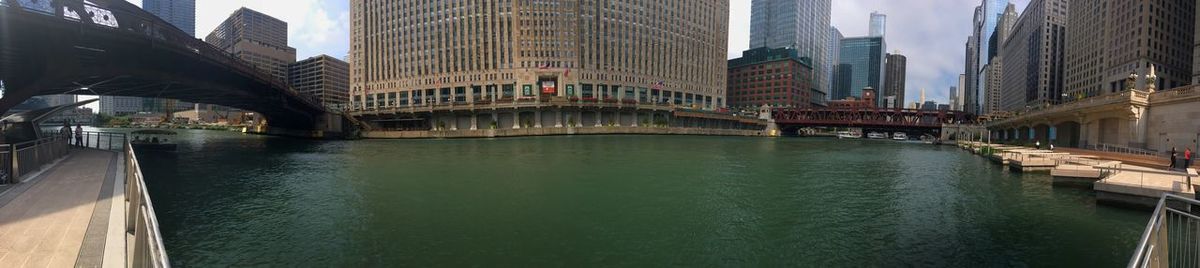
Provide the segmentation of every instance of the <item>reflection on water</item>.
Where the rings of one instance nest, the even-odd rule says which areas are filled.
[[[1049,176],[1014,174],[954,148],[875,141],[658,136],[588,136],[461,140],[309,141],[209,131],[181,131],[179,153],[140,153],[172,261],[179,265],[210,266],[246,265],[341,266],[396,264],[416,265],[561,266],[584,264],[611,266],[712,265],[763,266],[793,265],[822,266],[1118,266],[1125,264],[1149,213],[1095,206],[1093,194],[1088,190],[1051,188]]]

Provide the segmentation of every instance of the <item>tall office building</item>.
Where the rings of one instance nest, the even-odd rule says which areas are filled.
[[[654,102],[668,101],[681,105],[710,109],[724,107],[727,82],[727,49],[729,0],[699,0],[681,4],[669,1],[639,0],[623,1],[620,5],[589,1],[561,0],[525,1],[495,0],[457,1],[404,0],[400,1],[351,1],[350,78],[352,107],[366,109],[415,105],[510,101],[545,98],[572,98]],[[820,32],[824,37],[828,30],[826,25]],[[630,10],[639,10],[635,17]]]
[[[986,67],[983,72],[985,82],[982,109],[981,114],[990,114],[1002,111],[1002,78],[1004,70],[1003,61],[1004,53],[996,53]],[[1018,14],[1015,10],[1015,5],[1008,4],[998,22],[996,30],[991,37],[989,46],[995,48],[1000,48],[1007,40],[1016,24],[1018,18]]]
[[[958,106],[961,101],[959,96],[958,93],[958,88],[954,86],[949,87],[948,97],[949,105],[947,110],[951,110],[956,111]]]
[[[1060,101],[1064,82],[1064,62],[1066,46],[1068,6],[1067,0],[1032,0],[1018,20],[1002,50],[1004,65],[1009,67],[1002,74],[1002,109],[1009,111],[1021,110],[1028,106],[1037,106],[1051,104]]]
[[[348,102],[349,88],[349,67],[348,63],[327,55],[319,55],[295,63],[290,66],[289,78],[292,89],[304,94],[316,97],[326,107],[332,110],[342,110]]]
[[[869,36],[876,37],[885,37],[886,33],[886,15],[876,11],[871,13],[870,17],[869,32]]]
[[[289,65],[296,61],[296,50],[288,45],[288,27],[287,23],[259,12],[244,7],[235,11],[206,37],[205,41],[247,62],[266,73],[276,77],[279,81],[287,83],[288,78]]]
[[[142,8],[150,13],[155,15],[187,33],[192,36],[195,36],[195,0],[142,0]]]
[[[822,66],[831,56],[827,47],[831,41],[828,33],[830,25],[832,0],[753,0],[752,4],[750,36],[750,48],[767,47],[775,48],[788,47],[797,49],[801,56],[813,59],[815,88],[823,90],[829,87],[832,78],[827,70],[828,66]]]
[[[840,55],[841,41],[844,37],[842,33],[835,27],[831,26],[829,34],[828,43],[826,47],[827,51],[825,60],[822,66],[826,66],[828,68],[824,68],[824,74],[826,77],[822,79],[827,82],[822,90],[826,95],[826,101],[831,96],[835,88],[837,73],[837,67],[840,60]]]
[[[869,87],[875,89],[882,88],[884,77],[886,46],[883,37],[852,37],[843,39],[841,45],[840,62],[838,68],[839,87],[833,95],[834,99],[844,99],[848,97],[862,98],[862,88]]]
[[[1008,0],[982,0],[981,4],[974,10],[973,34],[968,40],[967,48],[968,56],[966,71],[968,82],[964,99],[966,112],[980,114],[983,110],[986,82],[984,79],[983,68],[989,64],[992,58],[999,53],[999,46],[990,40],[997,28],[998,21],[1003,15],[1004,8],[1008,5]]]
[[[1148,73],[1151,65],[1155,67],[1158,78],[1157,89],[1168,89],[1190,84],[1193,79],[1193,56],[1197,47],[1193,47],[1196,27],[1196,1],[1154,0],[1107,0],[1093,1],[1072,0],[1068,25],[1066,62],[1069,67],[1066,71],[1065,92],[1070,99],[1123,92],[1131,85],[1126,85],[1126,80],[1131,73],[1143,76]],[[1133,86],[1137,88],[1145,88],[1145,79],[1139,78]]]
[[[952,109],[956,111],[964,111],[964,102],[965,88],[967,84],[966,74],[959,74],[958,80],[957,93],[954,95],[958,96],[958,102],[953,105]]]
[[[891,103],[883,103],[878,107],[893,108],[902,107],[905,99],[906,75],[906,64],[907,60],[906,56],[899,54],[899,50],[894,53],[890,53],[886,55],[886,67],[884,87],[881,95],[882,99],[888,100],[890,98]]]
[[[111,116],[121,116],[139,113],[143,108],[143,98],[135,97],[113,96],[99,96],[99,114]]]

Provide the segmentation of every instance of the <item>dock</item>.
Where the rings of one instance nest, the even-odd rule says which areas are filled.
[[[958,147],[984,157],[1015,172],[1048,172],[1053,178],[1054,187],[1073,187],[1090,189],[1096,191],[1098,202],[1116,205],[1125,205],[1143,207],[1153,207],[1162,194],[1171,194],[1194,199],[1196,184],[1200,184],[1200,175],[1195,168],[1177,171],[1169,171],[1155,163],[1166,163],[1165,159],[1157,159],[1147,156],[1129,156],[1106,152],[1098,152],[1076,149],[1041,150],[1034,148],[977,142],[959,142]]]

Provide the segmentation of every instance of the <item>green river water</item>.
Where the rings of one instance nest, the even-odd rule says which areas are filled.
[[[1124,267],[1148,218],[1149,212],[1097,206],[1092,190],[1052,187],[1049,175],[1011,173],[979,157],[949,146],[858,140],[668,136],[589,136],[448,140],[312,141],[213,131],[181,131],[178,153],[139,152],[172,264],[179,266],[525,266],[785,266],[838,267],[886,266],[957,267],[1006,266],[1069,267]]]

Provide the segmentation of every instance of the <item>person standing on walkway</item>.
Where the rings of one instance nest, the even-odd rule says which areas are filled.
[[[1170,160],[1169,167],[1170,170],[1174,170],[1176,168],[1177,156],[1177,151],[1175,147],[1172,147],[1169,152],[1168,151]]]
[[[75,135],[76,145],[82,147],[83,145],[83,133],[82,124],[77,124],[75,131]]]
[[[1186,169],[1192,166],[1192,153],[1191,148],[1186,148],[1184,154],[1184,164],[1183,169]]]
[[[1035,142],[1036,149],[1040,150],[1041,148],[1040,140],[1036,141]]]
[[[63,138],[67,140],[68,145],[72,144],[71,143],[72,134],[72,130],[70,122],[66,122],[60,131],[60,136],[61,134]]]

